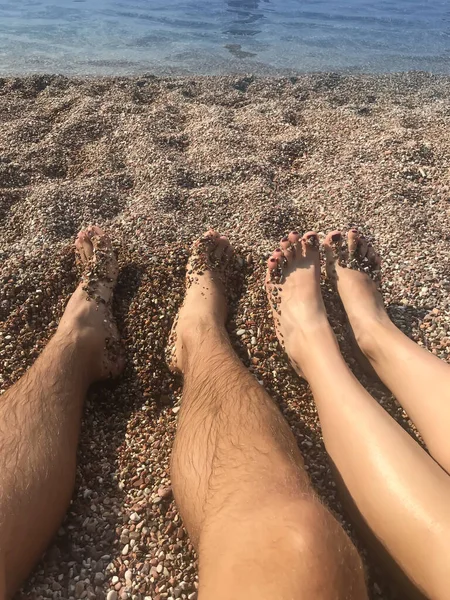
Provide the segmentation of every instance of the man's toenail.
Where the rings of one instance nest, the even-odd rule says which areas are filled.
[[[335,233],[337,234],[333,234],[331,238],[333,242],[336,242],[340,240],[342,236],[341,233]]]

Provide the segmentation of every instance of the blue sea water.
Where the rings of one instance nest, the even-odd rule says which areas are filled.
[[[387,72],[419,70],[450,74],[450,0],[150,0],[11,0],[0,4],[0,75],[43,73],[82,74],[191,73],[213,74],[231,72],[278,73],[314,71],[342,71]]]

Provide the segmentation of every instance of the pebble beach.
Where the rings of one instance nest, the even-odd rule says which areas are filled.
[[[197,599],[197,559],[172,498],[169,463],[181,399],[182,379],[169,371],[165,361],[166,343],[185,290],[185,266],[191,243],[210,227],[228,236],[237,253],[240,270],[232,295],[228,328],[235,351],[276,402],[292,427],[318,495],[331,508],[357,545],[366,562],[371,599],[402,599],[344,513],[325,451],[315,406],[307,383],[295,375],[278,344],[263,287],[266,260],[282,236],[292,230],[316,230],[322,239],[327,232],[357,226],[373,241],[382,257],[382,293],[392,320],[410,337],[446,362],[450,362],[450,77],[417,72],[394,75],[343,75],[327,73],[281,78],[234,76],[163,78],[154,77],[69,79],[58,75],[0,79],[0,395],[16,382],[33,363],[55,331],[66,304],[79,279],[73,243],[79,229],[97,223],[112,236],[121,268],[113,306],[128,360],[120,379],[92,387],[87,400],[79,450],[76,488],[69,511],[52,544],[16,599],[154,600]],[[421,441],[409,419],[386,388],[360,368],[348,331],[342,305],[324,277],[322,286],[329,317],[349,365],[366,388],[412,436]]]

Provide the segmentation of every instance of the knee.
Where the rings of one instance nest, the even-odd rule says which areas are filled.
[[[309,549],[312,556],[318,555],[323,553],[332,555],[349,556],[356,563],[361,564],[359,556],[356,549],[343,529],[334,516],[316,499],[311,499],[299,502],[285,508],[285,521],[301,545]]]
[[[217,515],[204,526],[200,541],[200,568],[206,588],[210,579],[215,581],[211,588],[217,587],[217,581],[232,581],[240,590],[245,589],[249,580],[259,580],[264,589],[276,589],[279,597],[301,597],[330,599],[363,600],[367,598],[362,562],[355,548],[339,524],[320,502],[311,495],[293,498],[275,494],[264,497],[262,504],[252,510],[247,506],[231,513]],[[284,589],[284,594],[280,595],[280,589]]]
[[[341,526],[329,511],[317,500],[317,499],[313,498],[285,506],[283,525],[290,555],[299,557],[307,572],[321,574],[326,573],[326,581],[322,581],[324,597],[330,597],[362,600],[367,597],[364,568],[362,561],[357,550]],[[325,591],[326,586],[330,589]]]

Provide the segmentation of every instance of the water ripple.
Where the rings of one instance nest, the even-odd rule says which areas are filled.
[[[122,74],[153,70],[157,71],[211,73],[234,71],[270,71],[349,70],[394,71],[416,69],[450,74],[450,10],[448,0],[381,0],[375,3],[371,0],[232,0],[52,0],[18,0],[0,3],[0,74],[19,74],[44,70],[72,74]]]

